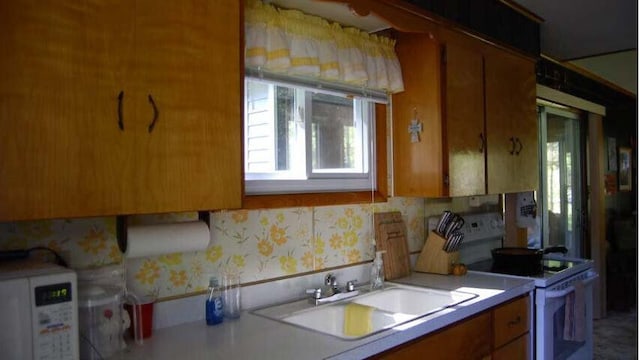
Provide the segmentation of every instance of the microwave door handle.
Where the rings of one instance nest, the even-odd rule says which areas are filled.
[[[575,290],[575,286],[571,285],[573,286],[568,286],[567,288],[560,290],[555,290],[545,291],[545,298],[549,299],[554,298],[563,297]],[[596,274],[586,279],[582,280],[583,285],[586,286],[590,284],[595,281],[595,280],[599,276]]]

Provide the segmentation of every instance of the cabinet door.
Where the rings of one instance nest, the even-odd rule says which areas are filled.
[[[421,339],[406,345],[401,346],[388,352],[375,357],[377,359],[391,359],[395,360],[412,359],[447,359],[451,360],[458,359],[462,360],[477,359],[482,359],[491,354],[491,312],[486,312],[467,320],[460,322],[432,335],[428,335]]]
[[[441,89],[441,68],[440,45],[426,34],[398,34],[396,49],[403,72],[405,91],[393,95],[392,103],[393,115],[393,161],[394,195],[399,196],[433,196],[437,197],[445,195],[443,171],[443,145]],[[419,141],[412,141],[409,127],[414,119],[423,126],[419,135]]]
[[[498,307],[494,311],[494,347],[499,347],[507,343],[529,331],[529,314],[530,308],[529,297],[525,296]]]
[[[492,360],[510,360],[517,359],[526,360],[530,359],[529,342],[529,333],[524,335],[498,349],[493,352]]]
[[[0,174],[0,221],[43,218],[87,216],[118,213],[121,209],[120,197],[133,170],[129,155],[133,139],[118,127],[118,93],[124,89],[123,111],[133,110],[125,81],[129,75],[133,43],[133,20],[128,1],[99,1],[85,2],[58,0],[0,1],[0,41],[2,48],[0,59]],[[124,123],[127,128],[130,119],[125,116]]]
[[[481,53],[464,46],[449,42],[446,47],[445,74],[445,102],[446,136],[448,152],[449,196],[465,196],[481,194],[485,194],[485,160],[484,99],[483,58]]]
[[[518,57],[497,49],[487,51],[485,58],[485,87],[487,142],[488,151],[487,155],[488,193],[494,194],[516,192],[538,188],[537,122],[535,107],[535,74],[534,63],[530,60]]]
[[[164,1],[138,0],[136,4],[136,97],[137,105],[135,115],[137,119],[135,159],[136,175],[131,181],[129,212],[158,212],[241,207],[242,170],[241,149],[242,105],[241,36],[240,2],[217,0]],[[155,114],[157,114],[155,125],[151,128]]]

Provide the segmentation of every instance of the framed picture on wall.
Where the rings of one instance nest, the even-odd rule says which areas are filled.
[[[619,163],[618,170],[619,168],[619,191],[631,191],[632,187],[632,180],[631,157],[631,148],[625,147],[619,147],[619,158],[618,156]]]

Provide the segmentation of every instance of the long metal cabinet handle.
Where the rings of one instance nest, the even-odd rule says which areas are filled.
[[[148,127],[148,131],[150,134],[153,130],[159,116],[159,112],[151,94],[148,95],[148,100],[151,105],[153,109],[153,117],[152,121],[149,125]]]
[[[122,91],[121,90],[118,96],[118,126],[122,132],[123,130],[124,132],[123,112],[123,102],[124,92]]]

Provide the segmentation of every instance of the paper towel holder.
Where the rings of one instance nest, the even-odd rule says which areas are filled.
[[[116,237],[119,249],[123,255],[127,249],[127,239],[128,215],[117,215],[116,218]],[[202,221],[210,228],[210,211],[198,211],[198,220]]]

